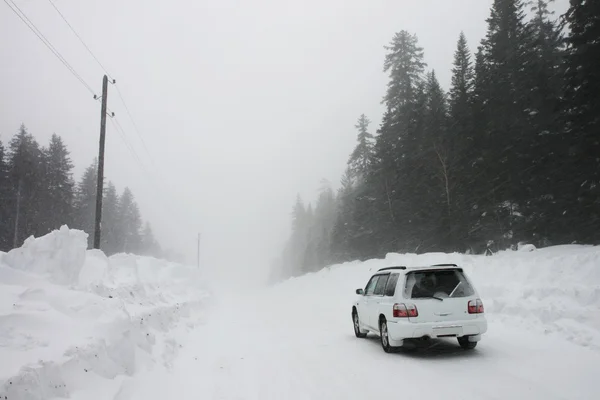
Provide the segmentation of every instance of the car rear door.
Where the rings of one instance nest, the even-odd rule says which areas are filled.
[[[369,315],[370,325],[374,328],[379,329],[379,316],[381,313],[383,305],[385,291],[387,284],[388,279],[390,275],[389,273],[385,273],[380,275],[376,285],[374,291],[373,295],[369,301]]]

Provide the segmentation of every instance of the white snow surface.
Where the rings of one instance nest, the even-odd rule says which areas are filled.
[[[151,258],[120,254],[108,258],[99,250],[87,251],[87,233],[63,227],[41,238],[29,238],[22,247],[0,255],[0,399],[27,400],[67,398],[79,391],[88,389],[88,380],[117,382],[136,375],[140,371],[158,365],[169,366],[179,350],[179,344],[173,337],[173,331],[189,330],[200,321],[202,306],[208,295],[207,289],[197,269]]]
[[[0,255],[0,361],[0,399],[50,399],[67,398],[93,400],[218,399],[368,399],[372,398],[447,399],[600,399],[596,380],[600,367],[600,247],[571,245],[537,249],[529,245],[519,251],[505,251],[489,257],[457,254],[389,254],[385,259],[341,264],[267,288],[212,282],[210,293],[196,269],[129,255],[118,255],[107,259],[100,251],[86,251],[82,265],[73,265],[68,258],[79,259],[79,252],[57,247],[72,247],[86,237],[66,229],[50,234],[64,237],[32,241],[17,267],[12,254]],[[435,340],[430,348],[413,353],[385,354],[374,334],[365,339],[354,338],[350,314],[355,289],[364,286],[371,274],[381,267],[400,265],[412,266],[451,262],[463,266],[474,282],[485,304],[490,329],[474,351],[462,351],[454,339]],[[45,251],[42,240],[57,251]],[[68,270],[56,272],[57,264]]]

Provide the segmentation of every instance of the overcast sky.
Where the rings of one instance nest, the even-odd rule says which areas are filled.
[[[108,105],[124,128],[126,136],[145,167],[139,165],[109,121],[108,125],[105,174],[121,190],[127,185],[133,190],[144,217],[150,221],[163,246],[176,249],[195,262],[197,232],[202,231],[202,263],[205,267],[241,271],[262,271],[279,252],[289,233],[291,207],[298,192],[308,201],[313,200],[322,177],[337,185],[355,141],[354,124],[362,112],[372,120],[372,132],[379,124],[387,78],[382,71],[385,49],[394,33],[404,29],[417,34],[429,67],[435,69],[445,88],[449,86],[451,62],[460,30],[464,30],[473,51],[485,33],[491,0],[136,0],[52,0],[116,80],[148,148],[147,153],[113,87],[109,87]],[[0,137],[5,144],[23,122],[43,145],[54,132],[64,137],[76,166],[76,180],[97,155],[100,105],[5,4],[0,2]],[[103,72],[46,0],[14,0],[98,95]],[[563,12],[569,0],[559,0],[554,7]]]

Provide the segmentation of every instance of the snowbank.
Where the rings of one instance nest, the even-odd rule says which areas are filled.
[[[87,244],[87,233],[77,230],[70,230],[64,225],[60,230],[54,231],[40,238],[29,237],[20,248],[12,250],[3,257],[2,262],[12,268],[45,276],[52,282],[60,284],[70,284],[77,283],[80,270],[84,266]]]
[[[151,258],[120,254],[108,258],[98,250],[86,251],[87,242],[86,233],[64,227],[41,238],[27,240],[22,247],[0,255],[0,397],[15,400],[47,399],[57,397],[68,397],[91,379],[109,379],[113,382],[158,364],[168,366],[180,347],[171,334],[176,329],[189,329],[200,320],[201,307],[207,296],[207,291],[197,269]]]
[[[474,282],[483,299],[489,319],[493,322],[520,326],[538,333],[558,335],[563,339],[600,351],[600,247],[569,245],[537,249],[529,247],[520,251],[504,251],[490,257],[458,254],[431,253],[419,255],[413,254],[388,254],[385,259],[362,262],[353,262],[332,266],[317,273],[289,280],[274,287],[274,291],[280,291],[290,296],[319,292],[330,293],[331,301],[338,303],[340,309],[348,308],[355,296],[354,289],[365,286],[371,274],[380,268],[397,265],[413,266],[440,263],[456,263],[464,267]],[[301,296],[302,307],[312,307],[318,313],[321,296]]]

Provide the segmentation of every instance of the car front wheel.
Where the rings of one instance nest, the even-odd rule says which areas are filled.
[[[356,310],[354,310],[352,314],[355,336],[358,338],[365,338],[367,335],[367,333],[362,332],[360,328],[360,322],[358,314]]]
[[[459,344],[463,349],[468,350],[474,349],[477,345],[478,342],[473,342],[469,341],[469,337],[467,336],[462,336],[464,337],[459,337],[458,340]]]

